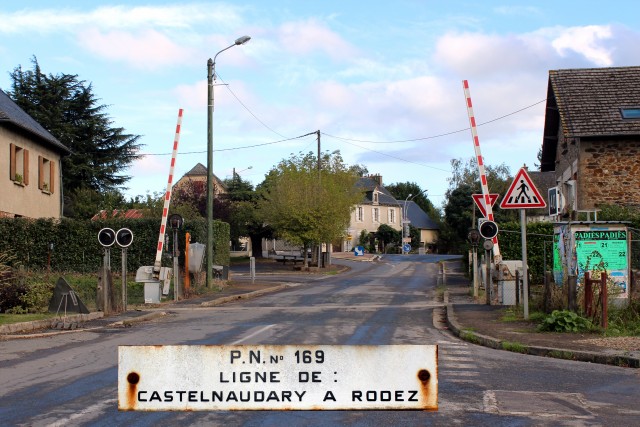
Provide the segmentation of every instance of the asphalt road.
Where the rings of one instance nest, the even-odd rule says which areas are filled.
[[[582,426],[597,425],[640,425],[640,410],[637,403],[640,392],[640,376],[637,370],[530,356],[484,348],[458,340],[438,323],[442,310],[437,290],[439,256],[388,256],[378,263],[348,262],[352,270],[337,276],[297,276],[297,285],[289,290],[213,308],[178,308],[163,319],[126,328],[112,328],[41,338],[0,342],[0,425],[51,426],[83,425],[100,426],[216,425],[279,426],[318,425],[489,425],[493,426],[560,425]],[[117,410],[117,350],[119,345],[166,345],[171,344],[437,344],[439,351],[439,410],[435,412],[413,411],[284,411],[152,412],[123,412]],[[380,369],[403,369],[396,365]]]

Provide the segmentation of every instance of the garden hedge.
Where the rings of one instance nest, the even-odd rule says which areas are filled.
[[[127,270],[133,273],[141,266],[154,264],[160,227],[160,219],[112,219],[95,221],[87,220],[59,219],[0,218],[0,253],[5,252],[14,254],[21,265],[30,270],[45,270],[49,268],[53,271],[86,273],[98,271],[102,264],[104,250],[97,240],[98,232],[103,228],[107,227],[116,231],[122,228],[128,228],[133,232],[134,238],[132,245],[127,249]],[[230,254],[229,250],[230,228],[228,223],[213,221],[213,237],[214,264],[229,265]],[[182,262],[185,245],[185,233],[190,232],[192,242],[206,243],[206,219],[188,220],[178,233],[178,239]],[[171,266],[173,232],[167,227],[162,265]],[[120,248],[114,244],[111,249],[111,266],[114,271],[120,271]]]

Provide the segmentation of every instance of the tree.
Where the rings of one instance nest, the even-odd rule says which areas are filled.
[[[277,236],[293,244],[300,244],[306,251],[311,245],[335,240],[344,236],[350,221],[350,215],[353,208],[362,198],[362,193],[356,189],[355,184],[358,177],[346,167],[340,154],[337,150],[332,153],[323,153],[321,159],[322,169],[318,171],[318,160],[311,151],[305,155],[300,153],[282,161],[270,171],[261,187],[262,198],[258,204],[264,222],[270,225]]]
[[[243,237],[252,237],[252,235],[259,234],[261,238],[254,242],[252,238],[252,248],[261,254],[261,239],[263,235],[263,231],[262,223],[256,215],[256,203],[258,199],[258,195],[249,181],[245,181],[235,173],[232,179],[226,179],[224,182],[227,188],[227,192],[224,196],[228,203],[230,212],[229,219],[231,239],[234,247],[239,245],[239,239]]]
[[[376,233],[376,237],[382,246],[384,254],[386,253],[389,245],[394,246],[401,246],[401,232],[392,228],[386,224],[381,224],[378,228]]]
[[[439,239],[439,247],[448,253],[459,253],[462,247],[464,246],[469,229],[476,226],[472,216],[474,207],[474,203],[471,196],[474,192],[474,187],[466,183],[463,183],[454,189],[447,192],[447,201],[444,208],[444,220],[443,227],[441,227]]]
[[[482,193],[476,158],[470,158],[464,164],[462,159],[451,159],[452,177],[448,179],[449,183],[449,188],[446,194],[448,199],[452,191],[464,184],[470,186],[473,194],[478,194]],[[485,164],[485,172],[490,193],[497,193],[504,197],[513,178],[507,165],[503,163],[495,166]],[[518,217],[516,210],[502,210],[496,205],[494,205],[493,213],[496,222],[505,222],[516,221]],[[474,210],[477,218],[480,214],[473,202],[470,209]]]
[[[481,193],[480,180],[478,174],[476,159],[472,158],[465,163],[460,159],[451,159],[452,176],[449,180],[449,188],[446,193],[447,200],[444,209],[444,221],[440,231],[439,244],[446,252],[459,252],[466,243],[469,229],[477,227],[477,219],[480,215],[473,201],[472,195]],[[504,163],[497,166],[485,165],[486,175],[490,193],[505,194],[512,180],[508,167]],[[494,205],[494,220],[499,223],[506,223],[517,219],[517,212],[506,210],[501,210]]]
[[[106,113],[106,105],[98,105],[98,100],[93,93],[92,85],[71,74],[47,75],[42,72],[35,56],[33,61],[33,70],[24,71],[20,65],[10,73],[12,80],[12,90],[7,93],[20,107],[62,143],[71,150],[71,154],[63,158],[63,174],[62,183],[65,194],[74,197],[79,189],[86,188],[101,192],[114,190],[128,182],[131,177],[123,174],[124,170],[140,157],[139,150],[141,146],[138,141],[141,136],[126,134],[124,128],[112,127],[113,123]]]
[[[366,166],[361,164],[357,164],[349,167],[349,170],[354,173],[359,177],[363,177],[368,174],[368,170]]]
[[[399,202],[403,202],[408,198],[415,202],[422,210],[428,214],[430,218],[439,223],[441,215],[428,198],[426,191],[421,188],[416,182],[405,182],[403,183],[397,183],[384,186]]]

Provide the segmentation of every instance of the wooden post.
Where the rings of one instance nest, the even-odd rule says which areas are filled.
[[[592,281],[590,277],[590,272],[586,271],[584,275],[585,284],[584,299],[584,312],[587,317],[593,317],[593,309],[592,305],[593,295]]]
[[[577,276],[572,275],[568,277],[568,310],[575,312],[577,311],[576,298],[577,280]]]
[[[189,260],[189,253],[190,237],[190,233],[187,232],[185,235],[185,264],[184,271],[185,269],[184,282],[184,289],[185,293],[188,293],[190,289],[190,283]]]
[[[551,313],[551,303],[552,295],[551,286],[553,286],[552,276],[551,272],[545,271],[544,276],[545,280],[544,287],[545,285],[544,296],[544,305],[543,303],[545,313]]]

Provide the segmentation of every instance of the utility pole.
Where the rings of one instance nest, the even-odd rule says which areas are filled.
[[[320,131],[318,130],[316,131],[317,137],[317,152],[318,160],[317,158],[318,178],[318,188],[320,191],[321,185],[321,142]],[[318,247],[318,268],[321,268],[322,260],[322,242],[319,242]]]

